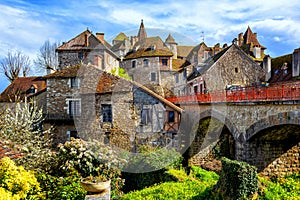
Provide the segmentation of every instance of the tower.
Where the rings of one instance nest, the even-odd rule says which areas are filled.
[[[139,29],[138,36],[137,36],[139,41],[141,41],[147,38],[147,35],[146,30],[144,26],[143,20],[142,18],[140,28]]]

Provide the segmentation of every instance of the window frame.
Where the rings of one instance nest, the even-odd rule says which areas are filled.
[[[141,111],[141,124],[144,125],[148,125],[152,123],[151,109],[149,108],[143,108]]]
[[[143,62],[143,66],[145,67],[149,67],[149,59],[144,59]]]
[[[100,113],[101,111],[101,119],[102,117],[101,121],[107,123],[112,123],[113,121],[113,117],[112,104],[101,104]]]
[[[162,58],[161,61],[162,66],[168,66],[168,59],[166,58]],[[166,63],[165,64],[165,62],[166,62]]]
[[[131,68],[136,68],[137,66],[137,61],[136,60],[132,60],[131,63]]]
[[[79,88],[80,84],[80,80],[76,77],[71,77],[70,80],[70,87],[73,88]]]
[[[81,100],[79,99],[69,99],[68,102],[68,115],[72,117],[77,116],[81,116]],[[74,103],[76,104],[73,104]]]
[[[155,72],[151,72],[150,75],[150,81],[154,81],[152,82],[157,81],[157,73]]]
[[[175,122],[175,111],[168,111],[168,122],[172,122],[171,123]],[[173,114],[173,115],[171,118],[170,115],[172,112]],[[171,121],[171,119],[172,119],[172,120]]]

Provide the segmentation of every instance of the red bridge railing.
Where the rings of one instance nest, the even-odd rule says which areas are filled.
[[[166,99],[174,103],[183,103],[198,102],[202,103],[225,102],[246,102],[269,101],[283,101],[296,100],[300,100],[300,82],[288,82],[286,83],[278,84],[274,84],[270,86],[260,87],[247,87],[232,91],[224,90],[220,91],[216,91],[206,94],[198,93],[189,95],[173,97]]]

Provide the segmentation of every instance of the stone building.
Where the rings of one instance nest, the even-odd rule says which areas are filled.
[[[208,59],[204,64],[197,67],[194,71],[188,78],[188,89],[190,94],[199,93],[211,92],[216,91],[221,91],[228,87],[233,85],[244,86],[253,86],[258,84],[262,81],[264,81],[265,71],[244,52],[241,48],[234,44],[224,49],[220,52],[214,56]]]
[[[295,49],[293,52],[292,59],[292,76],[295,77],[299,77],[300,75],[300,48],[297,48],[299,49]]]
[[[160,88],[160,91],[166,90],[167,91],[171,91],[173,95],[185,91],[186,77],[188,72],[192,71],[190,64],[185,58],[181,57],[179,59],[178,55],[183,56],[183,51],[178,50],[178,45],[170,33],[164,42],[159,36],[151,37],[147,37],[146,29],[142,20],[136,39],[132,44],[129,51],[124,57],[122,63],[122,67],[126,69],[127,73],[131,76],[133,80],[142,84],[150,88]],[[124,35],[120,33],[114,40],[115,42],[119,38],[124,38]],[[159,93],[163,95],[169,95],[164,92]]]
[[[260,43],[257,37],[257,33],[253,33],[250,27],[248,25],[248,27],[244,34],[243,33],[239,33],[237,38],[236,38],[232,41],[237,45],[251,58],[256,62],[267,72],[266,75],[266,81],[268,81],[271,77],[271,58],[270,56],[265,54],[265,51],[267,48],[260,44]]]
[[[31,77],[20,77],[15,80],[1,93],[0,98],[0,103],[1,107],[10,106],[14,105],[14,103],[19,102],[29,102],[33,101],[36,102],[38,107],[42,109],[44,109],[46,105],[45,104],[46,92],[45,94],[46,88],[46,80],[42,77],[33,76]]]
[[[137,144],[142,143],[157,143],[165,145],[166,136],[174,137],[179,130],[180,118],[182,110],[162,97],[142,85],[132,81],[126,80],[103,71],[91,65],[85,66],[86,65],[78,66],[70,67],[46,76],[47,84],[47,126],[55,125],[56,142],[63,142],[67,140],[71,137],[80,137],[87,140],[90,138],[98,139],[108,143],[119,145],[122,144],[122,148],[134,151]]]
[[[55,50],[58,54],[58,62],[59,64],[58,69],[61,70],[65,68],[70,66],[74,66],[81,63],[86,64],[92,64],[99,67],[101,69],[106,71],[110,71],[115,68],[119,67],[119,58],[116,54],[111,51],[111,46],[104,38],[104,33],[96,33],[96,37],[90,30],[87,29],[78,35],[67,42],[64,43]]]

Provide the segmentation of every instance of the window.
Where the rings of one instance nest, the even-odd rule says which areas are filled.
[[[156,81],[156,74],[157,73],[153,72],[151,74],[151,81]]]
[[[150,114],[150,109],[143,109],[141,112],[141,124],[148,124],[152,122],[151,113]]]
[[[83,60],[83,53],[81,52],[78,53],[78,58],[81,60]]]
[[[80,116],[81,114],[81,104],[80,100],[70,100],[69,103],[69,115],[72,116]]]
[[[168,122],[175,122],[175,115],[174,111],[169,111],[168,114]]]
[[[238,73],[239,71],[237,67],[235,67],[235,73]]]
[[[180,75],[176,74],[175,79],[176,83],[180,82],[179,81],[179,76]]]
[[[135,68],[136,66],[136,60],[133,60],[132,63],[132,68]]]
[[[143,62],[144,67],[148,67],[149,65],[149,60],[148,59],[144,59]]]
[[[183,80],[185,80],[187,76],[187,71],[185,69],[183,72]]]
[[[71,88],[78,88],[79,86],[79,79],[75,77],[74,77],[72,78],[71,79]]]
[[[162,59],[162,65],[164,66],[168,66],[168,59]]]
[[[108,122],[112,123],[112,106],[109,104],[101,104],[101,108],[102,122]]]
[[[78,134],[76,130],[69,130],[71,131],[67,131],[67,135],[68,141],[70,141],[72,137],[76,139],[77,138],[79,138]]]

